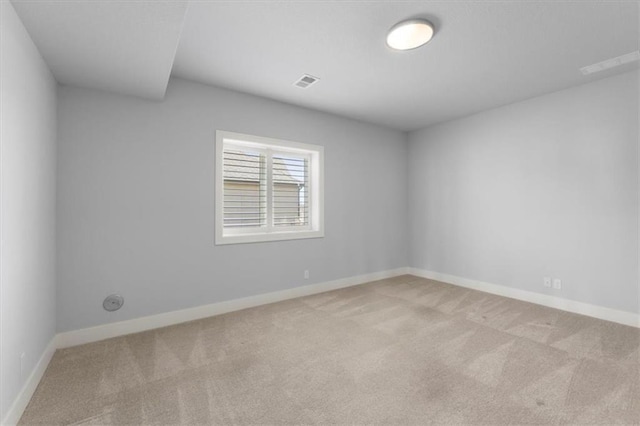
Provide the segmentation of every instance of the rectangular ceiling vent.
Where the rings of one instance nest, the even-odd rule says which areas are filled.
[[[580,69],[583,75],[587,75],[605,70],[619,66],[636,61],[640,60],[640,51],[636,51],[630,53],[613,58],[594,64],[586,66]]]
[[[295,86],[302,88],[307,88],[312,85],[316,83],[319,79],[319,78],[309,75],[305,74],[299,80],[294,83]]]

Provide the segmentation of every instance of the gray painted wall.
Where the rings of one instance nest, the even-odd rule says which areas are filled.
[[[308,284],[406,266],[408,262],[406,207],[406,135],[400,132],[234,92],[172,78],[164,102],[154,102],[78,88],[61,87],[59,91],[58,304],[58,330],[64,331],[275,291]],[[214,246],[214,138],[219,129],[321,145],[325,146],[325,238],[305,240],[221,246]],[[105,313],[100,305],[105,296],[116,291],[127,299],[119,312]],[[310,269],[310,280],[303,280],[303,269]]]
[[[408,151],[409,164],[410,266],[556,296],[631,312],[638,312],[638,73],[631,72],[410,133]],[[562,278],[563,289],[559,291],[543,288],[543,275]]]
[[[2,236],[0,250],[0,419],[4,416],[55,333],[55,225],[56,83],[9,1],[3,0],[0,4],[0,140],[1,144],[0,175],[0,231]],[[25,356],[21,372],[20,356],[23,352]]]

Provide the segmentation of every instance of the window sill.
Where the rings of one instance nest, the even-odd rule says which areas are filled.
[[[241,244],[246,243],[269,242],[303,239],[321,238],[325,236],[323,231],[285,231],[281,232],[277,232],[248,234],[224,235],[221,236],[216,235],[215,245]]]

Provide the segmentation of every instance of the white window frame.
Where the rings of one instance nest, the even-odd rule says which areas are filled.
[[[215,146],[215,244],[219,245],[315,238],[324,238],[324,150],[322,146],[225,131],[217,130]],[[245,146],[267,154],[267,226],[251,228],[224,228],[224,197],[223,154],[225,142],[237,146]],[[273,226],[272,158],[273,154],[293,154],[305,156],[309,161],[309,225],[292,229],[286,229]]]

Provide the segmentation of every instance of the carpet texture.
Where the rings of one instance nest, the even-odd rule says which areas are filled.
[[[57,351],[22,418],[21,424],[71,424],[94,425],[127,424],[436,424],[640,424],[640,330],[407,275],[340,290],[254,308],[169,327],[116,338]]]

